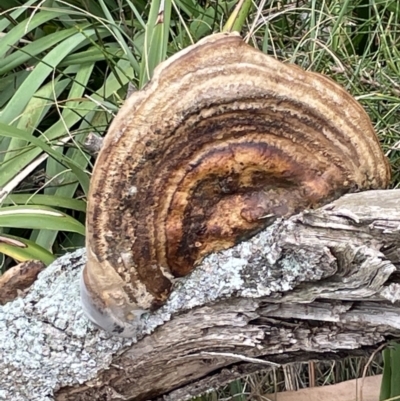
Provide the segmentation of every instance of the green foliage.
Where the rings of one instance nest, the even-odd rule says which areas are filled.
[[[399,187],[400,175],[400,8],[398,0],[305,0],[301,2],[290,0],[231,1],[187,0],[101,0],[97,1],[75,0],[2,0],[0,6],[0,248],[4,270],[16,261],[38,258],[49,264],[54,255],[84,245],[85,202],[93,160],[82,145],[89,133],[103,136],[126,95],[129,82],[139,89],[150,79],[155,68],[164,59],[213,32],[238,29],[249,43],[285,62],[295,63],[306,69],[324,73],[343,85],[360,101],[369,114],[393,167],[393,187]],[[385,358],[400,360],[400,355],[388,350]],[[236,383],[230,390],[239,398],[242,390]],[[398,389],[389,384],[390,390],[385,395],[393,396]]]
[[[34,205],[30,206],[17,206],[3,207],[0,211],[0,227],[13,227],[34,229],[57,230],[60,224],[65,231],[75,232],[83,235],[85,234],[84,225],[71,217],[55,209],[43,206]]]
[[[397,396],[400,396],[400,344],[392,343],[388,348],[383,351],[384,366],[383,375],[381,386],[380,401],[391,399],[397,399]]]
[[[4,234],[0,236],[0,252],[8,256],[18,262],[21,262],[31,260],[42,260],[47,266],[55,260],[55,256],[45,249],[39,246],[34,242],[24,238],[20,238],[13,236]]]
[[[156,66],[166,58],[169,39],[169,31],[171,19],[171,2],[169,1],[165,2],[163,11],[160,7],[162,2],[161,0],[152,0],[147,23],[145,27],[145,31],[143,47],[143,51],[140,68],[140,73],[139,88],[142,88],[148,81],[151,77]]]
[[[88,191],[92,160],[81,145],[89,133],[103,135],[126,95],[128,82],[139,88],[149,80],[155,67],[169,55],[219,28],[227,19],[235,5],[235,1],[227,2],[222,8],[196,1],[129,1],[102,0],[98,2],[49,0],[39,2],[32,0],[26,2],[9,0],[0,4],[0,131],[0,200],[3,207],[13,201],[15,205],[25,205],[35,199],[35,205],[50,205],[69,215],[77,225],[84,222],[84,208],[65,200],[69,199],[82,204]],[[39,217],[36,225],[28,224],[22,215],[14,214],[11,223],[1,226],[4,234],[21,235],[49,252],[57,253],[83,245],[82,231],[72,235],[68,219],[60,219],[50,227]],[[13,260],[4,258],[6,268]],[[244,23],[243,11],[239,25]]]

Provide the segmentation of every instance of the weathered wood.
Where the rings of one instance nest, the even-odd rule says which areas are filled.
[[[191,276],[178,282],[169,302],[155,314],[145,319],[138,331],[139,342],[113,337],[92,327],[82,314],[79,303],[79,275],[85,260],[83,249],[63,257],[41,274],[27,295],[3,306],[0,311],[0,399],[15,400],[71,400],[116,399],[149,400],[169,393],[165,399],[174,400],[185,399],[209,386],[216,386],[228,380],[255,370],[273,368],[273,364],[305,359],[319,355],[324,358],[332,352],[350,355],[355,352],[365,352],[395,335],[400,335],[399,279],[400,255],[400,189],[348,195],[321,209],[305,212],[284,221],[280,220],[250,240],[231,249],[207,257]]]

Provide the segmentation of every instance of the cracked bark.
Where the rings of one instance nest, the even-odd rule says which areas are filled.
[[[323,208],[302,213],[287,220],[280,220],[252,239],[226,251],[208,256],[190,277],[178,281],[168,304],[144,320],[138,332],[138,341],[113,337],[94,328],[82,314],[79,304],[78,290],[79,274],[85,260],[84,250],[80,250],[59,259],[42,273],[25,297],[16,299],[0,308],[0,399],[15,400],[155,400],[163,396],[165,400],[183,400],[245,374],[293,361],[364,354],[400,333],[399,281],[400,251],[400,190],[386,190],[347,195]]]

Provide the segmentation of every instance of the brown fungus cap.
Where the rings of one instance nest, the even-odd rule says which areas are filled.
[[[341,87],[326,76],[305,71],[293,65],[281,63],[244,43],[238,34],[215,34],[180,52],[158,66],[151,81],[127,100],[110,127],[94,169],[88,203],[87,232],[88,263],[83,276],[84,309],[99,326],[125,334],[125,323],[133,320],[141,311],[161,304],[169,294],[172,276],[185,276],[208,253],[230,247],[254,234],[269,224],[274,217],[288,216],[305,209],[323,205],[347,192],[387,187],[390,177],[389,166],[367,115],[358,102]]]

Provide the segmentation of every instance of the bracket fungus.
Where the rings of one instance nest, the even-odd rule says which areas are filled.
[[[138,317],[145,311],[159,306],[166,300],[171,289],[171,278],[185,276],[209,253],[230,247],[265,228],[273,217],[288,216],[305,209],[319,207],[348,192],[387,187],[390,177],[389,166],[367,114],[358,102],[340,86],[324,75],[305,71],[294,65],[284,64],[244,43],[239,34],[223,34],[212,35],[181,51],[158,66],[151,81],[142,89],[128,98],[111,125],[95,165],[88,202],[87,225],[87,245],[88,261],[82,276],[81,294],[83,307],[88,317],[97,325],[116,334],[127,336],[132,334]]]

